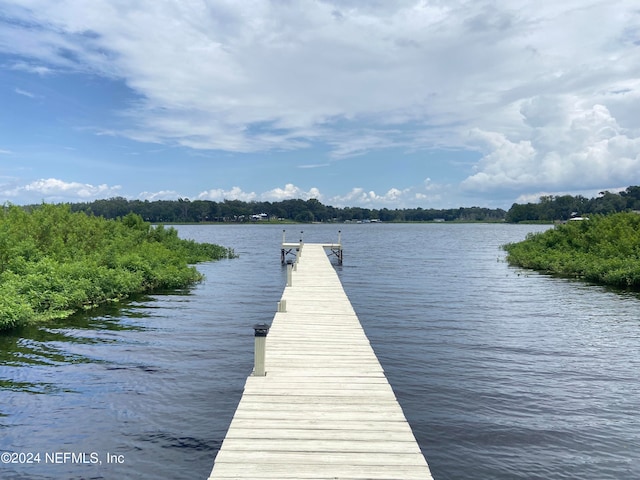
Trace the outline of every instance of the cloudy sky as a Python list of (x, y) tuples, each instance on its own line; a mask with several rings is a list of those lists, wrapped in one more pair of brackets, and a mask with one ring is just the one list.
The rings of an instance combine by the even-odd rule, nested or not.
[(635, 0), (422, 0), (0, 0), (0, 201), (21, 204), (37, 202), (81, 201), (119, 196), (135, 199), (281, 200), (288, 198), (315, 198), (334, 206), (449, 208), (463, 206), (510, 207), (512, 203), (534, 200), (544, 194), (595, 194), (640, 184), (640, 4)]

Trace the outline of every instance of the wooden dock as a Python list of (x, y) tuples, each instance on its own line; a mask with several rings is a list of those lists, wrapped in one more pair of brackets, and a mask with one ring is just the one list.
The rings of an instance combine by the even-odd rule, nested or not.
[(265, 349), (264, 366), (255, 368), (265, 376), (252, 375), (247, 380), (242, 397), (212, 469), (210, 480), (243, 479), (432, 479), (429, 468), (391, 387), (354, 311), (322, 244), (304, 244), (291, 268), (291, 285), (285, 288), (267, 337), (261, 339)]

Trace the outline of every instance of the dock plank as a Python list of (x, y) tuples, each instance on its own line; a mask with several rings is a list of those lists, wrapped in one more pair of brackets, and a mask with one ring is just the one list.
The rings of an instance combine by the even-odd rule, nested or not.
[[(266, 339), (266, 376), (248, 376), (243, 394), (210, 474), (209, 480), (242, 479), (388, 479), (427, 480), (432, 478), (426, 461), (372, 347), (325, 251), (327, 244), (304, 244), (289, 286), (285, 287), (281, 299), (286, 301), (286, 311), (275, 313), (269, 334)], [(300, 244), (287, 244), (292, 249)]]

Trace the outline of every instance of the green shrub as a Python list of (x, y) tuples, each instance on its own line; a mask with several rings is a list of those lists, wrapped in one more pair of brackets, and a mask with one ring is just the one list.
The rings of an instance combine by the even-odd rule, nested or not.
[(571, 221), (544, 232), (528, 235), (524, 241), (505, 245), (504, 249), (508, 252), (507, 259), (510, 264), (558, 275), (579, 278), (595, 283), (614, 286), (619, 288), (640, 290), (640, 215), (634, 213), (626, 212), (609, 215), (596, 215), (588, 220)]
[(220, 246), (179, 239), (176, 229), (160, 226), (154, 227), (133, 213), (117, 220), (109, 220), (80, 213), (72, 213), (68, 205), (44, 205), (29, 211), (11, 205), (0, 209), (0, 330), (54, 318), (63, 318), (76, 311), (139, 293), (160, 289), (180, 288), (201, 280), (201, 274), (190, 264), (230, 256), (231, 251)]

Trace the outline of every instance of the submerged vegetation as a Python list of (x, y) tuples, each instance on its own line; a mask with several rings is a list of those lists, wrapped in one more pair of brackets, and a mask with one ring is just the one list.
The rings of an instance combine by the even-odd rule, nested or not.
[(135, 214), (129, 214), (121, 218), (110, 220), (81, 213), (73, 213), (68, 205), (49, 205), (45, 204), (28, 210), (14, 206), (6, 206), (0, 210), (0, 330), (67, 316), (75, 312), (137, 293), (184, 287), (201, 279), (201, 274), (189, 264), (232, 256), (232, 251), (221, 246), (180, 239), (175, 229), (151, 225)]
[(510, 244), (503, 246), (508, 253), (507, 260), (511, 264), (557, 275), (578, 278), (591, 282), (625, 289), (640, 290), (640, 214), (627, 212), (608, 215), (595, 215), (586, 220), (571, 221), (544, 232), (531, 234), (522, 242)]

